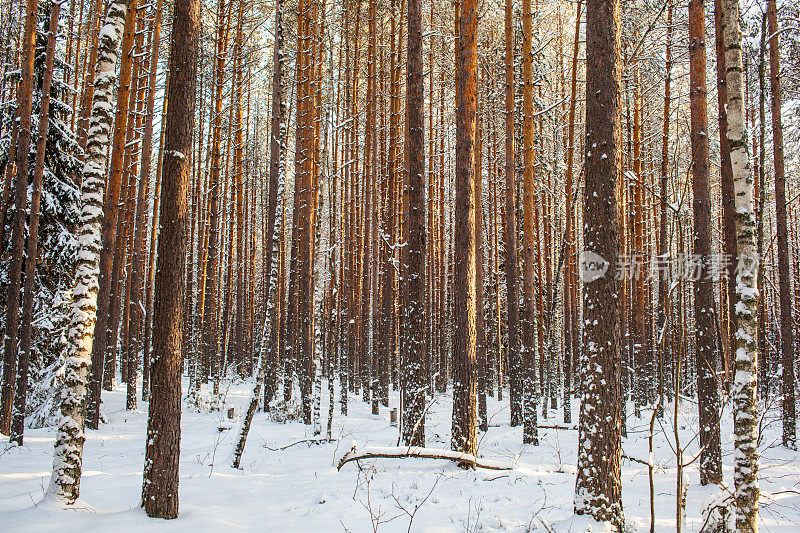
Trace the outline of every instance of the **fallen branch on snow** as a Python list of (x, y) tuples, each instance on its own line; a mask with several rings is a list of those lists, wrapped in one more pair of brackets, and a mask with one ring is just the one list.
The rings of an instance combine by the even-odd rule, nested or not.
[(298, 441), (292, 443), (281, 447), (274, 448), (263, 444), (263, 447), (271, 451), (282, 451), (292, 447), (299, 444), (306, 443), (310, 445), (315, 444), (320, 444), (334, 442), (338, 440), (334, 438), (321, 438), (319, 439), (305, 439)]
[(479, 458), (473, 455), (449, 450), (420, 447), (368, 447), (360, 450), (354, 445), (339, 461), (337, 470), (341, 469), (346, 463), (362, 459), (385, 458), (411, 458), (444, 459), (478, 468), (493, 470), (512, 470), (514, 466), (498, 462)]

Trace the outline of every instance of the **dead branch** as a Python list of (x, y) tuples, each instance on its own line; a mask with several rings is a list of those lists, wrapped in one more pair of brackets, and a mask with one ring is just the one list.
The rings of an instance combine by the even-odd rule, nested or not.
[(474, 455), (447, 450), (419, 447), (371, 447), (358, 450), (355, 445), (339, 461), (337, 468), (338, 471), (347, 463), (363, 459), (386, 458), (394, 458), (401, 459), (410, 458), (443, 459), (452, 461), (462, 464), (466, 464), (474, 468), (481, 468), (491, 470), (512, 470), (513, 466), (497, 462), (484, 460), (476, 457)]

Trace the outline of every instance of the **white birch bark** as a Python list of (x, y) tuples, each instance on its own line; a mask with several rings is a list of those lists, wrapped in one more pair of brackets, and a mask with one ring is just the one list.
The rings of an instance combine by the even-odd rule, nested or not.
[(728, 105), (728, 124), (727, 137), (729, 142), (735, 192), (735, 221), (739, 262), (737, 270), (736, 290), (739, 300), (736, 306), (737, 328), (732, 394), (734, 410), (734, 440), (736, 529), (745, 532), (758, 532), (758, 517), (759, 484), (757, 475), (759, 462), (757, 447), (757, 375), (756, 370), (757, 354), (756, 333), (757, 301), (756, 278), (759, 260), (754, 237), (755, 219), (753, 207), (753, 187), (745, 121), (743, 76), (741, 44), (741, 30), (739, 22), (739, 0), (722, 0)]
[[(236, 447), (233, 454), (232, 463), (233, 468), (239, 468), (250, 426), (258, 404), (265, 381), (267, 362), (272, 349), (271, 342), (271, 336), (272, 320), (275, 309), (275, 304), (278, 293), (279, 245), (280, 234), (283, 223), (282, 219), (284, 211), (281, 207), (284, 201), (285, 183), (285, 174), (282, 153), (279, 165), (279, 177), (277, 195), (278, 216), (276, 216), (272, 235), (272, 259), (270, 268), (269, 289), (269, 298), (266, 309), (264, 324), (262, 330), (262, 341), (258, 359), (256, 382), (252, 390), (248, 408), (240, 428)], [(284, 144), (282, 135), (281, 140), (281, 148)]]
[(79, 495), (86, 412), (87, 384), (91, 363), (91, 355), (97, 309), (99, 258), (101, 246), (101, 226), (104, 210), (105, 178), (110, 135), (113, 119), (113, 97), (116, 78), (116, 65), (125, 22), (127, 2), (120, 0), (112, 0), (109, 5), (104, 24), (99, 31), (98, 56), (91, 113), (81, 187), (82, 208), (78, 232), (79, 245), (76, 261), (75, 285), (68, 342), (64, 388), (61, 394), (61, 413), (55, 445), (52, 476), (46, 496), (65, 504), (75, 503)]

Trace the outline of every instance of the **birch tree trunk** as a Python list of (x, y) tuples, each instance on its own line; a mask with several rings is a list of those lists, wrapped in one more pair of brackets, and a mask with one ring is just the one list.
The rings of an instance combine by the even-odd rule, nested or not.
[[(115, 264), (115, 255), (120, 255), (125, 242), (124, 235), (120, 239), (120, 246), (115, 250), (122, 220), (118, 216), (119, 206), (126, 200), (126, 193), (122, 189), (123, 169), (132, 65), (132, 54), (137, 0), (127, 0), (120, 58), (119, 85), (117, 89), (117, 103), (112, 143), (110, 148), (111, 158), (107, 184), (107, 200), (102, 206), (104, 210), (101, 220), (101, 247), (99, 261), (98, 297), (96, 304), (96, 341), (92, 346), (92, 360), (87, 424), (94, 429), (98, 428), (101, 402), (101, 386), (106, 379), (110, 383), (114, 378), (114, 364), (113, 355), (116, 345), (116, 326), (118, 322), (119, 308), (110, 303), (112, 299), (112, 289), (119, 297), (119, 286), (114, 281), (121, 278), (115, 268), (122, 269)], [(109, 376), (104, 374), (105, 355), (111, 356)], [(95, 81), (95, 93), (100, 84), (98, 68)], [(87, 140), (87, 163), (91, 148)], [(112, 333), (106, 330), (112, 324)], [(113, 354), (106, 354), (108, 347)], [(104, 48), (101, 42), (99, 52)], [(105, 160), (102, 171), (106, 170)], [(92, 138), (92, 131), (87, 134)], [(110, 336), (113, 342), (108, 342)]]
[(52, 475), (46, 496), (66, 504), (74, 503), (79, 494), (86, 413), (87, 381), (91, 365), (92, 346), (96, 322), (100, 246), (100, 233), (103, 216), (107, 159), (113, 115), (112, 99), (116, 76), (115, 68), (129, 2), (113, 1), (109, 4), (105, 21), (100, 31), (94, 88), (81, 190), (81, 221), (77, 232), (79, 240), (68, 343), (64, 388), (61, 394), (61, 416), (56, 437)]
[(758, 503), (759, 498), (758, 469), (759, 462), (757, 446), (758, 427), (756, 362), (758, 357), (756, 344), (757, 292), (755, 285), (759, 259), (754, 241), (755, 219), (753, 209), (753, 184), (745, 124), (744, 91), (739, 4), (739, 0), (722, 0), (728, 107), (728, 124), (727, 137), (730, 147), (734, 186), (736, 198), (735, 206), (738, 264), (736, 291), (739, 300), (736, 310), (737, 325), (732, 394), (734, 414), (734, 467), (736, 526), (738, 531), (757, 532), (759, 528)]
[[(278, 281), (279, 259), (278, 246), (281, 236), (283, 209), (280, 217), (274, 218), (271, 236), (272, 247), (269, 279), (267, 292), (269, 296), (266, 303), (265, 320), (262, 330), (262, 342), (258, 360), (257, 375), (250, 402), (239, 432), (239, 436), (233, 457), (232, 464), (233, 468), (240, 468), (241, 460), (253, 417), (255, 413), (264, 383), (267, 378), (274, 380), (276, 376), (267, 374), (270, 364), (271, 355), (276, 348), (272, 341), (276, 339), (271, 332), (278, 328), (276, 308), (276, 301), (278, 294)], [(276, 177), (275, 206), (282, 205), (284, 200), (285, 178), (281, 156)], [(282, 120), (279, 116), (278, 131), (278, 137), (272, 139), (279, 143), (277, 147), (280, 151), (283, 142), (280, 131), (283, 126)], [(276, 21), (280, 21), (279, 16), (276, 11)], [(274, 388), (274, 384), (266, 384)], [(282, 106), (280, 100), (277, 105)], [(283, 9), (281, 4), (279, 12)]]

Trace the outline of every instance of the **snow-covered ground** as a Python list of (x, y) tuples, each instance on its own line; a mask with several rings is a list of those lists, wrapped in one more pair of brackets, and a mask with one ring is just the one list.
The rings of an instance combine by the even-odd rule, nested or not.
[[(540, 429), (540, 446), (522, 446), (520, 428), (510, 428), (508, 404), (489, 399), (490, 429), (480, 436), (479, 456), (516, 465), (512, 471), (463, 470), (450, 461), (423, 459), (376, 459), (347, 464), (338, 472), (335, 464), (353, 446), (396, 446), (398, 429), (390, 425), (388, 409), (382, 407), (380, 416), (371, 415), (369, 405), (351, 395), (349, 416), (342, 418), (336, 404), (332, 442), (313, 444), (298, 441), (312, 439), (311, 428), (297, 422), (275, 423), (259, 412), (255, 417), (240, 471), (229, 466), (237, 424), (226, 421), (227, 407), (234, 406), (237, 418), (244, 410), (251, 386), (245, 383), (228, 387), (223, 412), (195, 412), (187, 408), (183, 411), (180, 471), (180, 517), (172, 522), (148, 518), (139, 507), (147, 411), (145, 403), (135, 412), (124, 410), (124, 388), (104, 393), (104, 414), (109, 421), (98, 431), (89, 431), (84, 454), (81, 503), (66, 511), (41, 502), (50, 475), (54, 429), (28, 430), (23, 448), (9, 447), (7, 439), (0, 443), (0, 530), (69, 532), (149, 530), (186, 531), (366, 532), (371, 531), (587, 531), (587, 521), (571, 519), (578, 431), (570, 429)], [(800, 456), (779, 446), (780, 421), (766, 422), (761, 446), (762, 532), (800, 532)], [(667, 407), (662, 429), (656, 423), (655, 530), (675, 531), (676, 462), (664, 432), (672, 442), (671, 407)], [(650, 509), (647, 466), (625, 458), (622, 465), (623, 496), (627, 530), (649, 531)], [(688, 488), (685, 531), (701, 531), (705, 506), (722, 492), (717, 487), (700, 487), (697, 460), (686, 469)], [(449, 448), (451, 400), (446, 394), (438, 398), (429, 411), (426, 427), (427, 447)], [(626, 456), (647, 462), (649, 410), (638, 420), (629, 405), (628, 438), (622, 443)], [(687, 400), (680, 415), (681, 439), (688, 443), (687, 462), (697, 450), (695, 405)], [(732, 448), (730, 412), (723, 416), (723, 457), (725, 481), (732, 484)], [(561, 424), (561, 407), (544, 420), (540, 424)], [(327, 395), (322, 402), (323, 427), (327, 414)], [(577, 420), (578, 400), (573, 403), (573, 420)]]

